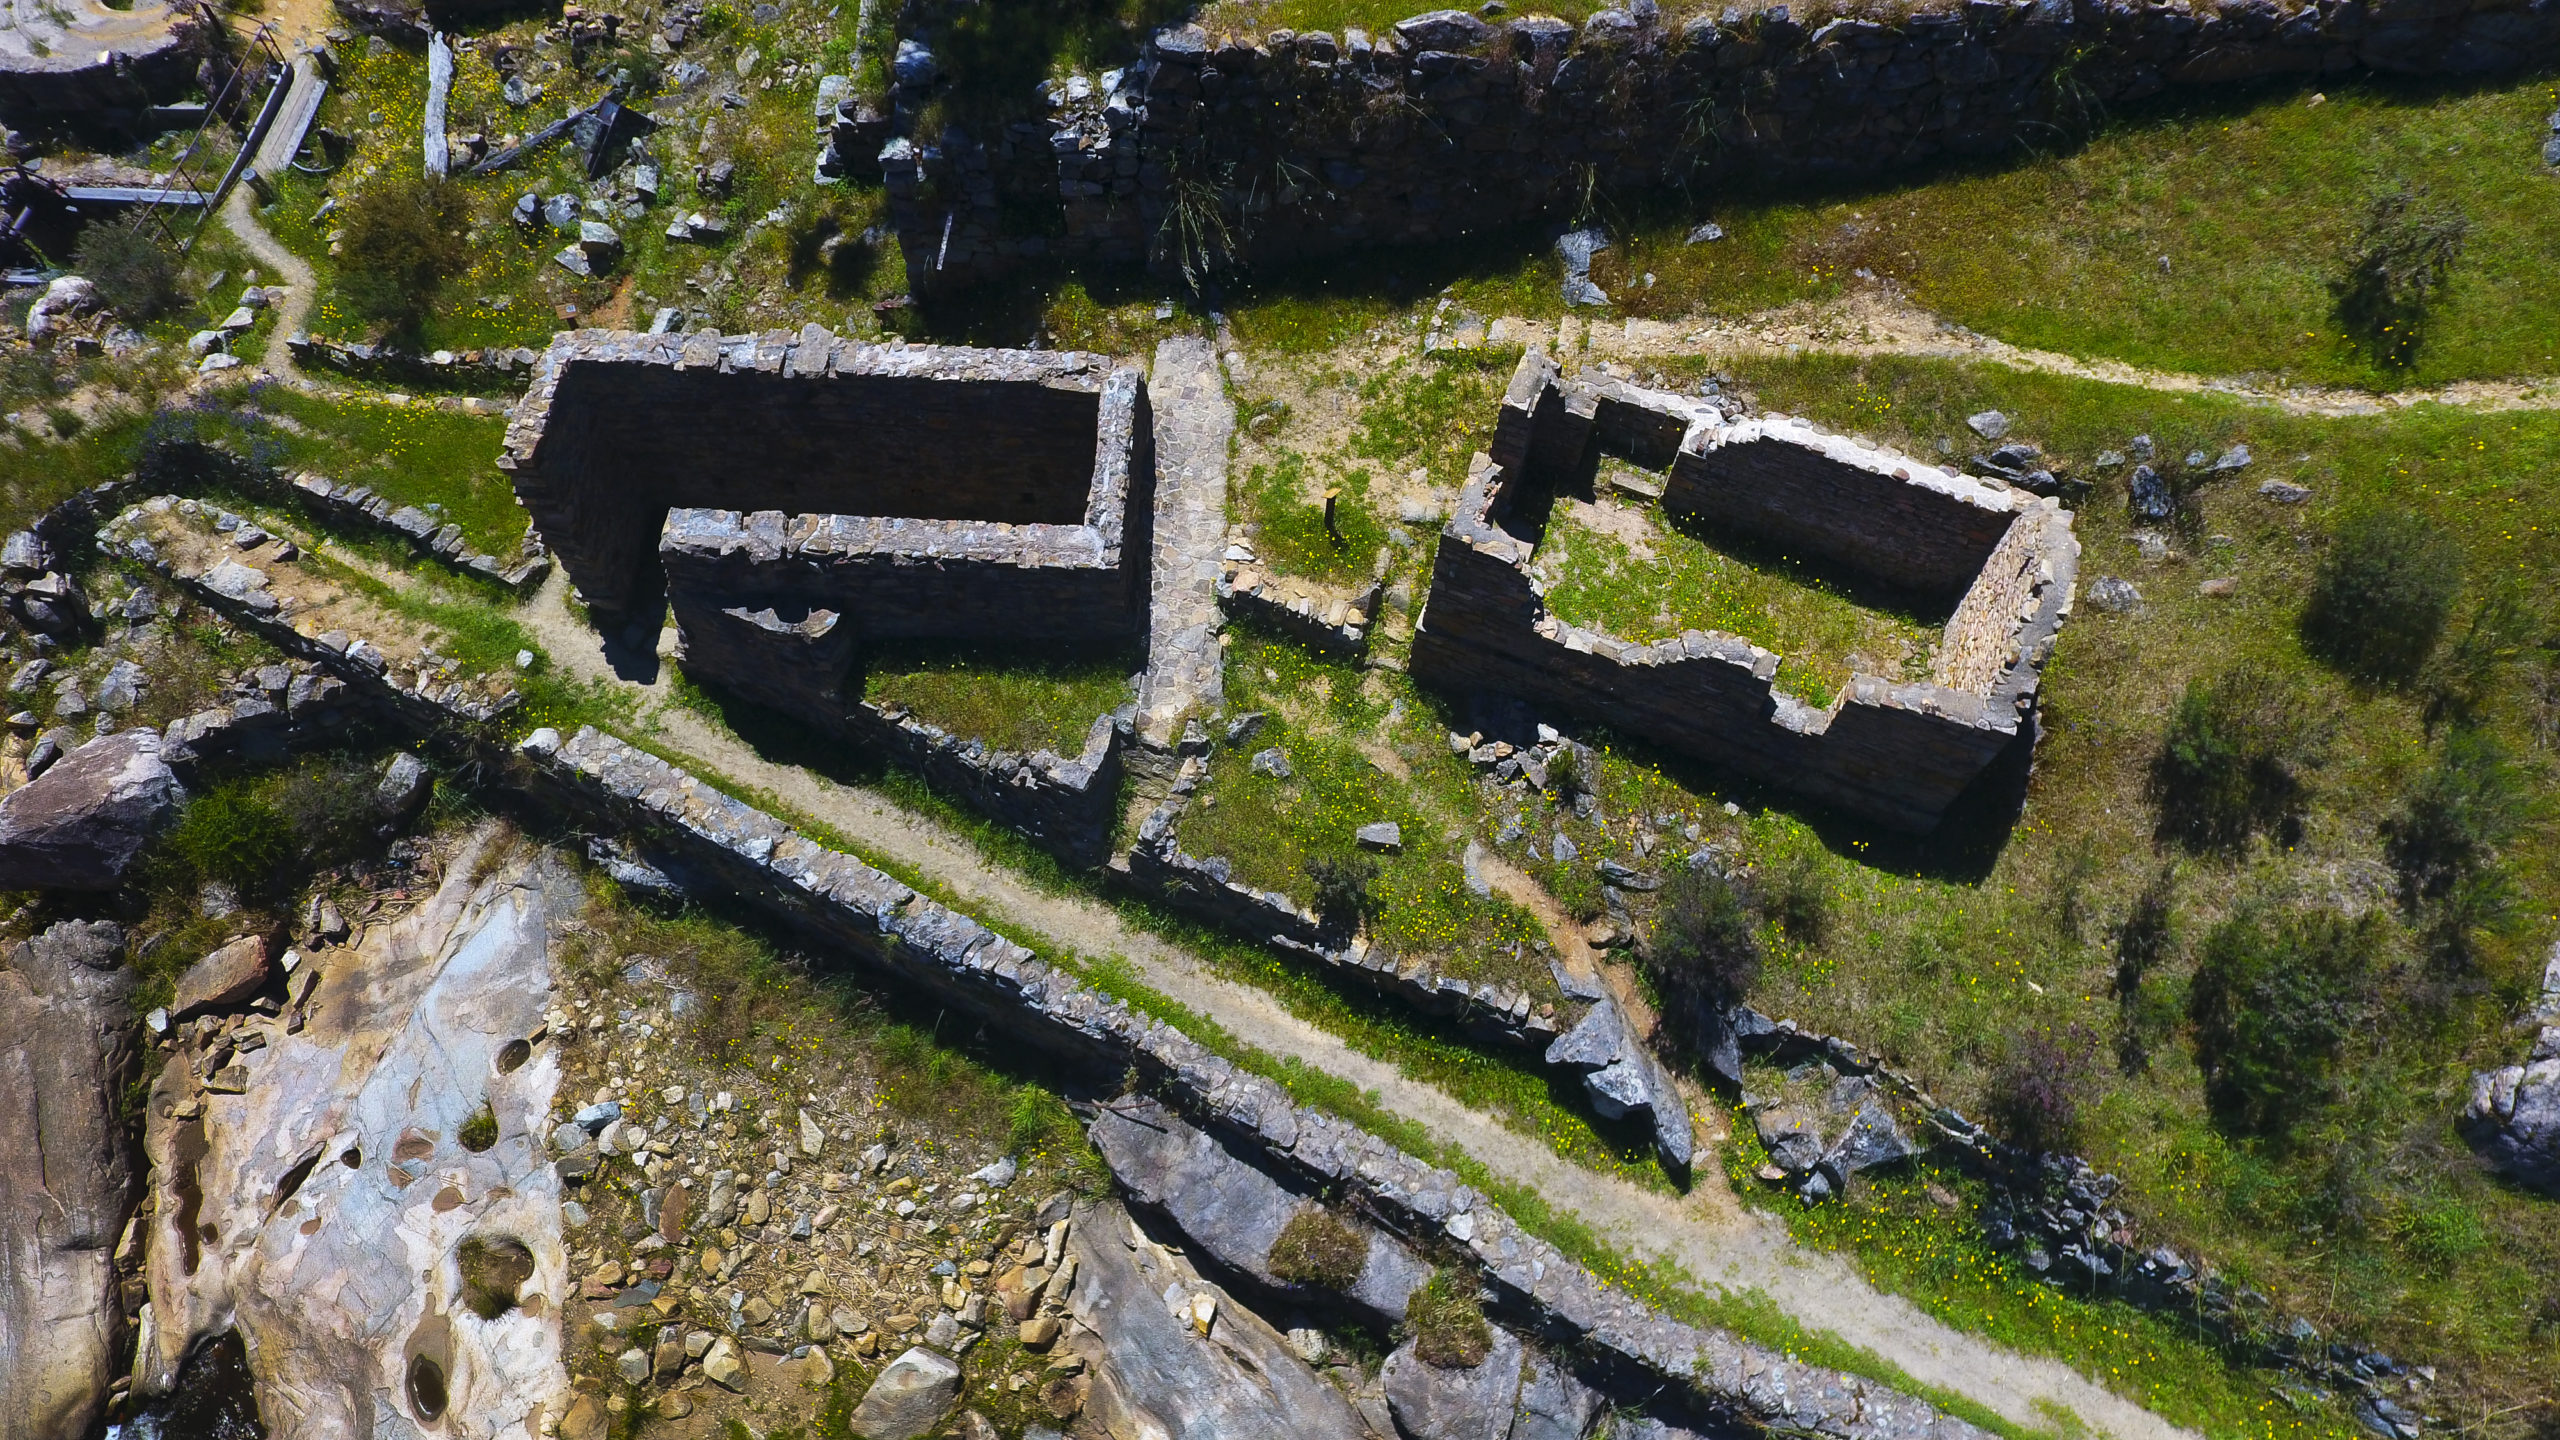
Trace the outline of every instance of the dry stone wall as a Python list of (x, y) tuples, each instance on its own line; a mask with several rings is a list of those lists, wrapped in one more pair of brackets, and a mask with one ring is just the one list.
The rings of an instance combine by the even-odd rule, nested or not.
[[(1418, 680), (1446, 689), (1517, 695), (1556, 705), (1899, 829), (1925, 833), (2010, 744), (2032, 743), (2032, 702), (2042, 663), (2069, 609), (2078, 553), (2068, 512), (2054, 502), (1823, 435), (1798, 421), (1767, 420), (1720, 428), (1679, 397), (1662, 396), (1652, 408), (1688, 420), (1672, 473), (1690, 472), (1684, 498), (1721, 484), (1712, 454), (1722, 436), (1740, 431), (1754, 471), (1785, 495), (1786, 534), (1817, 529), (1823, 517), (1885, 504), (1872, 493), (1887, 480), (1915, 492), (1906, 512), (1940, 517), (1940, 541), (1916, 540), (1917, 560), (1896, 560), (1878, 532), (1854, 527), (1837, 551), (1900, 567), (1899, 577), (1944, 573), (1963, 552), (1947, 537), (1990, 532), (1968, 578), (1972, 588), (1942, 646), (1943, 675), (1974, 683), (1898, 683), (1861, 672), (1827, 711), (1774, 688), (1779, 657), (1735, 636), (1699, 632), (1641, 645), (1567, 624), (1551, 614), (1527, 565), (1536, 545), (1533, 494), (1588, 466), (1590, 449), (1610, 436), (1641, 432), (1630, 417), (1604, 425), (1602, 396), (1560, 379), (1553, 359), (1535, 351), (1524, 357), (1502, 404), (1490, 454), (1480, 455), (1436, 553), (1431, 590), (1414, 639), (1410, 669)], [(1727, 510), (1735, 529), (1753, 527), (1764, 501)], [(1607, 404), (1644, 410), (1643, 395), (1621, 385)]]
[(1895, 172), (1939, 158), (2000, 154), (2174, 87), (2225, 85), (2276, 75), (2496, 75), (2547, 62), (2560, 48), (2560, 8), (2545, 0), (1939, 0), (1905, 16), (1799, 21), (1787, 5), (1666, 17), (1652, 0), (1635, 0), (1574, 25), (1536, 14), (1496, 25), (1455, 10), (1418, 15), (1385, 31), (1215, 36), (1189, 25), (1158, 33), (1136, 66), (1047, 86), (1044, 109), (983, 133), (916, 134), (912, 122), (942, 82), (926, 36), (901, 46), (896, 108), (901, 133), (880, 156), (912, 284), (920, 291), (974, 282), (1038, 259), (1169, 262), (1166, 216), (1213, 203), (1236, 262), (1264, 267), (1390, 244), (1436, 241), (1534, 219), (1579, 199), (1587, 187), (1624, 191), (1737, 176), (1825, 179)]

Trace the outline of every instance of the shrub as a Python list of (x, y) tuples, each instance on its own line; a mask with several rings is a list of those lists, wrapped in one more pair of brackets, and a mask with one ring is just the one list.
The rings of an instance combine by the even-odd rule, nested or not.
[(1742, 1000), (1758, 977), (1764, 957), (1753, 919), (1741, 893), (1729, 880), (1704, 870), (1682, 870), (1664, 887), (1651, 941), (1644, 955), (1645, 968), (1669, 1015), (1683, 1025)]
[(2442, 635), (2462, 578), (2462, 554), (2455, 539), (2424, 517), (2401, 511), (2369, 509), (2348, 514), (2339, 524), (2315, 578), (2300, 624), (2306, 648), (2346, 672), (2367, 680), (2397, 682), (2413, 678), (2426, 663)]
[(1458, 1273), (1443, 1268), (1409, 1298), (1406, 1320), (1414, 1340), (1417, 1358), (1440, 1368), (1470, 1368), (1483, 1362), (1492, 1348), (1492, 1335), (1483, 1314), (1475, 1285)]
[(2365, 222), (2345, 260), (2344, 275), (2331, 286), (2341, 320), (2385, 364), (2403, 367), (2415, 362), (2429, 305), (2460, 256), (2468, 231), (2468, 220), (2451, 206), (2423, 204), (2423, 193), (2406, 185), (2376, 197), (2369, 204)]
[(179, 257), (156, 235), (114, 223), (95, 223), (84, 228), (74, 250), (73, 268), (95, 284), (100, 300), (121, 317), (137, 323), (155, 318), (173, 306), (178, 298)]
[(1831, 917), (1829, 877), (1820, 851), (1811, 845), (1797, 849), (1769, 872), (1762, 901), (1764, 913), (1792, 940), (1804, 946), (1819, 946), (1827, 933)]
[(2329, 725), (2295, 683), (2245, 663), (2208, 682), (2190, 682), (2181, 695), (2152, 769), (2151, 788), (2162, 836), (2197, 850), (2234, 850), (2262, 831), (2287, 839), (2308, 799), (2307, 772), (2319, 765)]
[(2247, 907), (2208, 934), (2188, 999), (2197, 1059), (2216, 1121), (2228, 1131), (2280, 1141), (2329, 1095), (2336, 1059), (2347, 1037), (2369, 1012), (2383, 932), (2378, 916), (2353, 919), (2328, 911), (2271, 918)]
[(1588, 788), (1580, 746), (1568, 743), (1558, 747), (1545, 766), (1549, 790), (1563, 802), (1571, 803)]
[(340, 243), (341, 287), (358, 314), (397, 325), (412, 326), (423, 316), (443, 277), (466, 270), (471, 259), (463, 231), (468, 222), (467, 197), (458, 185), (402, 171), (380, 176), (352, 197), (342, 211)]
[(1345, 1293), (1357, 1282), (1368, 1257), (1367, 1237), (1319, 1203), (1308, 1203), (1293, 1215), (1271, 1247), (1266, 1264), (1274, 1276), (1289, 1283), (1311, 1285)]
[(2424, 719), (2430, 729), (2446, 723), (2465, 725), (2476, 722), (2506, 668), (2530, 652), (2544, 633), (2543, 621), (2521, 586), (2506, 583), (2479, 599), (2459, 636), (2427, 665), (2422, 684), (2426, 696)]
[(2447, 739), (2436, 764), (2405, 788), (2397, 809), (2382, 825), (2386, 857), (2400, 877), (2403, 904), (2445, 900), (2496, 862), (2496, 851), (2518, 831), (2524, 818), (2526, 795), (2506, 751), (2494, 738), (2476, 731), (2457, 731)]
[(1377, 862), (1363, 855), (1310, 857), (1305, 864), (1306, 871), (1315, 888), (1315, 908), (1320, 917), (1337, 925), (1357, 925), (1373, 918), (1378, 907), (1372, 889), (1380, 871)]
[(2081, 1137), (2082, 1111), (2093, 1082), (2090, 1065), (2096, 1038), (2077, 1024), (2060, 1037), (2048, 1029), (2012, 1036), (2005, 1059), (1992, 1077), (1986, 1106), (1993, 1125), (2013, 1143), (2030, 1151), (2060, 1153), (2076, 1149)]
[(185, 805), (168, 839), (172, 853), (197, 878), (225, 883), (245, 892), (262, 890), (274, 881), (297, 847), (294, 832), (288, 819), (247, 787), (235, 783), (211, 789)]

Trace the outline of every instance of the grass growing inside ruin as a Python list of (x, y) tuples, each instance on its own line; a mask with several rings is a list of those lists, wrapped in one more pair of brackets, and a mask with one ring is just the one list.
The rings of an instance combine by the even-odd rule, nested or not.
[[(1273, 717), (1250, 739), (1213, 756), (1210, 781), (1184, 818), (1179, 837), (1189, 854), (1227, 857), (1237, 880), (1314, 906), (1320, 893), (1311, 868), (1321, 862), (1374, 863), (1369, 934), (1393, 953), (1429, 956), (1436, 967), (1469, 979), (1503, 979), (1545, 999), (1555, 992), (1543, 961), (1525, 947), (1540, 937), (1533, 921), (1509, 902), (1470, 891), (1461, 864), (1465, 828), (1452, 823), (1466, 802), (1467, 777), (1437, 738), (1444, 728), (1391, 695), (1373, 694), (1355, 671), (1327, 664), (1295, 644), (1239, 633), (1228, 666), (1229, 711), (1265, 710)], [(1355, 846), (1354, 831), (1377, 821), (1396, 821), (1403, 833), (1401, 852), (1369, 855)], [(1252, 768), (1253, 755), (1279, 749), (1293, 773), (1284, 779)]]
[(460, 526), (471, 548), (505, 559), (520, 553), (530, 524), (506, 475), (494, 466), (502, 447), (506, 420), (502, 414), (478, 415), (415, 404), (393, 405), (356, 396), (342, 398), (275, 387), (264, 388), (251, 403), (291, 422), (293, 428), (277, 437), (286, 455), (279, 468), (313, 470), (342, 485), (363, 484), (397, 505), (434, 506), (442, 518)]
[(1826, 567), (1776, 553), (1771, 546), (1746, 546), (1679, 523), (1667, 523), (1658, 504), (1639, 505), (1604, 495), (1596, 502), (1559, 501), (1531, 568), (1548, 582), (1548, 603), (1558, 618), (1628, 640), (1650, 642), (1690, 630), (1719, 631), (1740, 636), (1782, 656), (1777, 684), (1815, 706), (1827, 706), (1857, 670), (1899, 681), (1923, 679), (1944, 618), (1901, 607), (1887, 597), (1870, 596)]
[(1083, 649), (1053, 645), (955, 645), (919, 644), (880, 645), (864, 656), (860, 680), (862, 697), (875, 704), (904, 706), (922, 720), (997, 748), (1029, 752), (1046, 749), (1070, 759), (1079, 754), (1096, 718), (1120, 707), (1134, 696), (1133, 675), (1144, 668), (1144, 658), (1117, 648)]
[[(1277, 572), (1343, 585), (1356, 585), (1369, 579), (1374, 557), (1386, 541), (1385, 527), (1370, 501), (1371, 469), (1363, 464), (1317, 469), (1301, 451), (1281, 449), (1270, 462), (1256, 463), (1237, 486), (1257, 559)], [(1334, 491), (1331, 526), (1326, 521), (1325, 494)]]
[[(2551, 337), (2560, 326), (2560, 296), (2542, 242), (2560, 223), (2560, 196), (2541, 169), (2539, 148), (2560, 92), (2545, 78), (2472, 86), (2363, 80), (2308, 85), (2289, 82), (2172, 96), (2124, 112), (2083, 147), (1896, 184), (1820, 195), (1735, 199), (1659, 216), (1639, 206), (1612, 227), (1620, 241), (1596, 260), (1593, 274), (1625, 314), (1672, 319), (1696, 309), (1727, 316), (1843, 293), (1859, 268), (1905, 287), (1917, 304), (1985, 333), (2031, 347), (2209, 374), (2263, 373), (2299, 380), (2387, 387), (2462, 378), (2560, 374)], [(2372, 198), (2406, 184), (2469, 220), (2469, 237), (2410, 368), (2395, 368), (2339, 322), (2334, 294)], [(1722, 242), (1683, 244), (1689, 226), (1712, 217), (1730, 233)]]

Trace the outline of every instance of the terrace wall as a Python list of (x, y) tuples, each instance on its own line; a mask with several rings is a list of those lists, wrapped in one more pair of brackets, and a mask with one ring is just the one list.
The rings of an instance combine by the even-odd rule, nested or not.
[[(2560, 54), (2560, 7), (2542, 0), (1972, 0), (1930, 3), (1911, 15), (1799, 23), (1782, 4), (1746, 16), (1727, 8), (1672, 23), (1648, 0), (1570, 24), (1535, 14), (1494, 26), (1449, 11), (1414, 17), (1389, 32), (1213, 37), (1194, 25), (1162, 31), (1116, 87), (1052, 88), (1047, 106), (978, 136), (954, 131), (893, 140), (880, 158), (914, 289), (970, 284), (1042, 258), (1131, 262), (1156, 249), (1175, 196), (1215, 195), (1242, 264), (1263, 268), (1384, 245), (1434, 242), (1536, 219), (1580, 199), (1587, 187), (1624, 191), (1733, 177), (1829, 179), (1899, 172), (1939, 158), (2002, 154), (2175, 86), (2223, 86), (2278, 75), (2477, 76), (2525, 70)], [(896, 112), (909, 123), (933, 93), (935, 65), (900, 62)]]

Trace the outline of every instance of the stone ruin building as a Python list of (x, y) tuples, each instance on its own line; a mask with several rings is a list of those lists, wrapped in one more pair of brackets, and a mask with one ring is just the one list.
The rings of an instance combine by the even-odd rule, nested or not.
[(832, 733), (884, 742), (1070, 853), (1091, 852), (1103, 837), (1116, 776), (1112, 716), (1098, 717), (1079, 756), (999, 756), (860, 698), (853, 674), (865, 643), (886, 640), (1121, 642), (1145, 633), (1155, 459), (1147, 383), (1138, 368), (1092, 354), (856, 343), (810, 325), (798, 333), (658, 335), (587, 329), (558, 334), (513, 415), (500, 465), (601, 629), (614, 633), (635, 620), (654, 635), (662, 596), (676, 618), (680, 659), (689, 673)]
[[(855, 672), (865, 643), (888, 640), (1118, 642), (1146, 634), (1156, 452), (1147, 383), (1136, 366), (1089, 354), (858, 343), (813, 326), (796, 333), (659, 335), (585, 329), (557, 336), (511, 422), (501, 466), (602, 629), (653, 628), (662, 601), (674, 611), (682, 663), (695, 677), (844, 737), (879, 741), (1066, 852), (1096, 859), (1106, 850), (1121, 717), (1098, 716), (1078, 757), (1002, 755), (861, 699)], [(1424, 684), (1547, 704), (1893, 828), (1926, 833), (2005, 750), (2033, 743), (2033, 703), (2041, 666), (2070, 607), (2079, 546), (2060, 503), (1842, 438), (1782, 415), (1730, 423), (1709, 403), (1608, 379), (1564, 378), (1548, 355), (1524, 356), (1440, 545), (1410, 664)], [(1779, 656), (1732, 635), (1695, 632), (1645, 645), (1568, 625), (1550, 613), (1529, 565), (1554, 496), (1583, 486), (1603, 453), (1664, 473), (1662, 507), (1674, 516), (1811, 555), (1906, 594), (1952, 607), (1927, 680), (1903, 682), (1860, 672), (1827, 709), (1776, 686)]]
[[(1896, 829), (1926, 833), (2005, 749), (2033, 743), (2033, 704), (2041, 667), (2071, 606), (2078, 551), (2070, 514), (2058, 501), (1939, 468), (1777, 415), (1728, 424), (1710, 404), (1609, 379), (1563, 379), (1551, 357), (1533, 351), (1520, 362), (1502, 402), (1490, 455), (1480, 455), (1439, 544), (1428, 599), (1414, 638), (1410, 672), (1438, 688), (1511, 694), (1560, 708)], [(1666, 512), (1741, 537), (1783, 544), (1903, 592), (1953, 603), (1928, 679), (1910, 684), (1860, 672), (1826, 710), (1774, 686), (1781, 657), (1730, 634), (1694, 632), (1643, 645), (1571, 625), (1554, 616), (1528, 567), (1553, 497), (1583, 485), (1601, 453), (1666, 473), (1660, 502)]]

